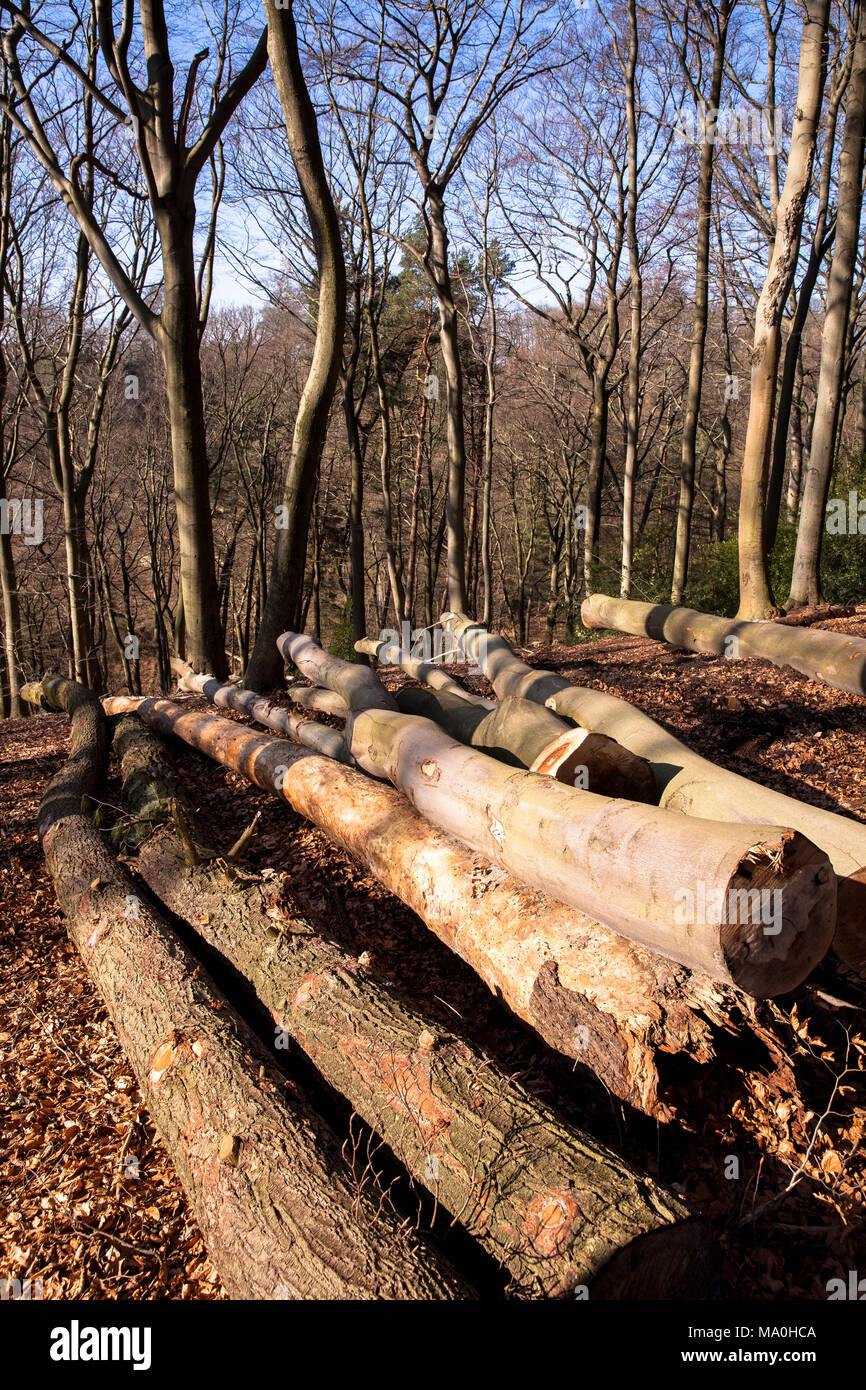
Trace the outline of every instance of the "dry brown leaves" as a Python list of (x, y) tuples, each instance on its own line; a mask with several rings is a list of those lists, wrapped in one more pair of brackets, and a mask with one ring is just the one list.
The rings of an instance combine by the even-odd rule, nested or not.
[[(262, 816), (244, 865), (286, 872), (299, 909), (425, 1011), (430, 1019), (465, 1036), (560, 1112), (687, 1196), (713, 1225), (725, 1255), (726, 1292), (734, 1298), (826, 1298), (826, 1280), (866, 1266), (866, 1173), (861, 1136), (866, 1124), (864, 1077), (866, 1018), (862, 1008), (840, 1009), (806, 992), (794, 1006), (760, 1005), (743, 1036), (719, 1038), (719, 1060), (700, 1069), (671, 1061), (665, 1077), (678, 1117), (664, 1126), (628, 1111), (515, 1022), (474, 975), (405, 908), (289, 808), (192, 751), (180, 751), (177, 760), (198, 811), (201, 839), (223, 854), (260, 809)], [(0, 1084), (7, 1125), (2, 1239), (8, 1266), (0, 1275), (41, 1277), (52, 1296), (213, 1298), (220, 1294), (176, 1180), (143, 1110), (138, 1090), (107, 1018), (62, 927), (32, 828), (38, 796), (65, 752), (65, 720), (41, 717), (4, 726), (0, 771), (5, 838), (0, 872), (3, 1071)], [(738, 663), (680, 653), (643, 639), (615, 637), (576, 647), (535, 648), (531, 661), (632, 700), (710, 758), (795, 796), (866, 820), (866, 702), (757, 662)], [(827, 625), (866, 636), (866, 612)], [(856, 981), (840, 979), (837, 992), (857, 1000)], [(138, 1157), (138, 1179), (123, 1176), (127, 1157)], [(486, 682), (472, 676), (467, 683), (487, 694)], [(387, 674), (387, 685), (403, 683), (400, 673)]]
[(44, 786), (66, 756), (67, 720), (40, 715), (25, 721), (6, 721), (0, 743), (0, 981), (0, 1110), (3, 1116), (3, 1143), (0, 1155), (0, 1278), (41, 1281), (43, 1297), (56, 1299), (219, 1298), (222, 1294), (179, 1183), (147, 1115), (134, 1077), (109, 1018), (67, 936), (34, 831), (37, 805)]

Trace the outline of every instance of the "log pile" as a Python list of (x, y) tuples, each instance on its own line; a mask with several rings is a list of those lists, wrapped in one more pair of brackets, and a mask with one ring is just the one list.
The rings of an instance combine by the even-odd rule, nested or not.
[(574, 685), (560, 675), (524, 664), (501, 637), (490, 634), (460, 615), (446, 614), (442, 621), (463, 637), (468, 655), (481, 665), (500, 699), (517, 694), (544, 705), (589, 731), (607, 734), (650, 763), (657, 783), (659, 806), (697, 818), (736, 822), (764, 821), (787, 826), (804, 835), (827, 854), (837, 878), (837, 912), (833, 948), (843, 962), (862, 974), (866, 951), (866, 827), (843, 816), (810, 805), (726, 769), (697, 754), (641, 710), (615, 695)]
[[(371, 670), (333, 658), (307, 636), (285, 633), (277, 644), (308, 678), (338, 692), (348, 705), (346, 741), (358, 765), (372, 775), (389, 779), (426, 819), (529, 885), (599, 920), (618, 933), (677, 962), (757, 995), (783, 994), (801, 982), (826, 953), (835, 925), (835, 882), (826, 855), (797, 832), (772, 823), (747, 826), (687, 818), (659, 808), (586, 791), (504, 764), (456, 740), (435, 722), (402, 712)], [(770, 924), (756, 908), (776, 904), (777, 920)]]
[(297, 1086), (289, 1084), (164, 918), (143, 896), (128, 871), (109, 854), (92, 819), (81, 811), (82, 798), (102, 786), (107, 749), (105, 722), (97, 698), (67, 680), (51, 679), (25, 689), (28, 701), (68, 711), (73, 723), (72, 756), (42, 796), (38, 824), (43, 850), (71, 936), (107, 1006), (155, 1124), (188, 1195), (212, 1259), (229, 1294), (239, 1298), (443, 1299), (469, 1296), (467, 1285), (437, 1252), (421, 1247), (407, 1234), (398, 1218), (355, 1184), (339, 1142)]
[(543, 895), (526, 889), (488, 861), (426, 823), (403, 797), (392, 788), (285, 741), (261, 735), (228, 720), (188, 710), (170, 701), (112, 696), (102, 702), (108, 715), (135, 713), (151, 729), (164, 736), (174, 736), (240, 774), (262, 790), (282, 798), (364, 866), (470, 966), (500, 998), (550, 1046), (592, 1070), (615, 1095), (651, 1114), (658, 1111), (659, 1053), (683, 1053), (702, 1063), (713, 1055), (713, 1027), (733, 1026), (739, 1010), (736, 997), (701, 974), (691, 974)]
[[(147, 841), (136, 867), (156, 897), (235, 967), (275, 1024), (299, 1045), (330, 1084), (382, 1138), (410, 1173), (512, 1276), (512, 1290), (524, 1296), (557, 1296), (594, 1283), (603, 1268), (606, 1282), (614, 1281), (616, 1257), (635, 1239), (652, 1233), (651, 1256), (641, 1274), (649, 1293), (655, 1280), (671, 1285), (678, 1261), (690, 1266), (694, 1278), (706, 1245), (704, 1233), (690, 1223), (684, 1204), (635, 1174), (614, 1154), (569, 1127), (472, 1048), (410, 1007), (363, 962), (328, 940), (321, 926), (297, 911), (286, 876), (230, 873), (206, 862), (190, 868), (182, 838), (169, 828)], [(121, 747), (126, 806), (136, 814), (151, 801), (156, 786), (168, 819), (183, 797), (162, 757), (163, 744), (134, 719), (125, 718), (115, 733), (115, 747)], [(146, 788), (131, 774), (145, 752), (152, 775)], [(198, 838), (193, 811), (184, 806), (185, 825)]]
[[(73, 715), (71, 762), (45, 792), (39, 831), (73, 937), (102, 991), (228, 1289), (244, 1296), (339, 1297), (470, 1298), (471, 1286), (437, 1245), (420, 1246), (393, 1205), (354, 1191), (336, 1135), (295, 1080), (285, 1080), (206, 972), (209, 954), (229, 964), (277, 1035), (286, 1037), (383, 1143), (405, 1176), (506, 1271), (513, 1295), (556, 1298), (586, 1288), (595, 1297), (699, 1296), (713, 1285), (714, 1256), (705, 1231), (680, 1200), (561, 1118), (460, 1037), (409, 1004), (295, 902), (287, 874), (246, 872), (235, 863), (248, 837), (221, 856), (203, 847), (196, 815), (171, 772), (165, 739), (180, 739), (292, 806), (413, 910), (546, 1043), (592, 1073), (620, 1100), (664, 1120), (676, 1110), (659, 1077), (664, 1053), (706, 1062), (722, 1035), (757, 1026), (756, 1001), (798, 988), (834, 945), (849, 963), (864, 961), (863, 926), (852, 925), (864, 883), (861, 828), (725, 772), (695, 755), (631, 705), (526, 666), (505, 642), (456, 613), (442, 619), (493, 686), (496, 699), (476, 695), (435, 665), (366, 638), (358, 649), (415, 682), (391, 690), (372, 666), (338, 660), (307, 635), (284, 633), (277, 646), (297, 677), (287, 692), (302, 715), (176, 661), (181, 688), (205, 698), (217, 713), (158, 698), (92, 697), (68, 682), (48, 678), (27, 696)], [(96, 795), (106, 772), (105, 714), (117, 719), (116, 744), (140, 888), (110, 853), (82, 806), (82, 795)], [(188, 925), (181, 942), (163, 912)], [(326, 1242), (321, 1213), (336, 1203)], [(343, 721), (342, 730), (320, 723), (317, 713)], [(129, 924), (120, 904), (142, 904)]]

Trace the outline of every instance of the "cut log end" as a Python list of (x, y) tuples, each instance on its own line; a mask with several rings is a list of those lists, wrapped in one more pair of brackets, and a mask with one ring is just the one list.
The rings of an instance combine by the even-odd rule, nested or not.
[(656, 804), (658, 797), (657, 784), (650, 764), (644, 759), (631, 753), (606, 735), (592, 733), (577, 727), (567, 730), (542, 749), (530, 767), (531, 771), (548, 775), (559, 781), (611, 798), (621, 798), (646, 804)]
[(759, 998), (785, 994), (803, 981), (829, 950), (836, 924), (835, 877), (825, 854), (799, 833), (787, 831), (776, 844), (763, 845), (741, 862), (729, 885), (720, 942), (732, 980), (743, 990)]

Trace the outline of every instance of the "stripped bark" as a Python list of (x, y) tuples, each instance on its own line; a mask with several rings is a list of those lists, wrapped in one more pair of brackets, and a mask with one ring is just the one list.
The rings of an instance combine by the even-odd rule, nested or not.
[(209, 714), (190, 712), (167, 700), (109, 697), (103, 702), (108, 714), (136, 713), (152, 730), (179, 738), (242, 775), (259, 788), (286, 801), (368, 869), (388, 889), (404, 902), (444, 943), (470, 965), (500, 999), (554, 1049), (590, 1068), (614, 1094), (651, 1114), (670, 1115), (669, 1105), (659, 1102), (658, 1053), (682, 1053), (702, 1063), (713, 1057), (713, 1027), (731, 1028), (750, 1002), (697, 973), (692, 974), (616, 935), (585, 916), (522, 887), (502, 871), (426, 823), (396, 791), (322, 757)]
[(787, 992), (801, 983), (826, 953), (835, 927), (836, 885), (826, 855), (799, 833), (778, 825), (742, 825), (693, 819), (631, 801), (613, 800), (520, 770), (459, 744), (430, 720), (401, 714), (372, 672), (326, 654), (309, 637), (284, 633), (280, 648), (310, 678), (339, 691), (351, 706), (345, 738), (361, 769), (387, 779), (404, 792), (423, 816), (526, 883), (599, 920), (617, 932), (680, 963), (762, 998)]
[[(571, 1128), (474, 1049), (402, 1001), (355, 956), (330, 941), (293, 905), (287, 875), (237, 875), (228, 881), (217, 867), (186, 867), (182, 848), (174, 835), (162, 832), (143, 848), (136, 866), (154, 893), (242, 974), (279, 1031), (299, 1044), (326, 1079), (385, 1141), (414, 1179), (512, 1275), (511, 1291), (525, 1297), (572, 1295), (577, 1283), (592, 1287), (598, 1272), (612, 1292), (621, 1251), (651, 1230), (656, 1233), (639, 1260), (642, 1282), (629, 1296), (664, 1297), (674, 1279), (702, 1280), (708, 1248), (700, 1228), (683, 1229), (688, 1214), (682, 1202), (584, 1134)], [(156, 766), (162, 761), (165, 811), (177, 792), (159, 741), (136, 719), (127, 719), (119, 727), (133, 724)], [(132, 811), (141, 811), (141, 786), (126, 755), (120, 759)]]
[(106, 754), (105, 725), (97, 699), (68, 681), (45, 681), (42, 687), (27, 687), (28, 697), (70, 710), (73, 721), (73, 756), (48, 788), (40, 806), (38, 826), (43, 848), (70, 934), (105, 1001), (154, 1122), (187, 1193), (210, 1255), (228, 1294), (238, 1298), (450, 1299), (471, 1293), (436, 1250), (419, 1247), (396, 1219), (355, 1183), (342, 1158), (339, 1142), (294, 1084), (278, 1076), (267, 1055), (161, 916), (138, 895), (136, 881), (108, 854), (100, 834), (80, 809), (82, 796), (102, 784)]
[[(447, 614), (449, 625), (463, 632), (470, 655), (482, 662), (485, 673), (499, 696), (518, 694), (544, 704), (590, 731), (608, 733), (632, 751), (647, 758), (653, 768), (659, 792), (659, 805), (696, 817), (732, 821), (758, 820), (787, 825), (801, 832), (826, 852), (838, 879), (837, 925), (833, 945), (836, 955), (853, 969), (861, 970), (866, 950), (866, 883), (859, 872), (866, 864), (866, 827), (846, 817), (807, 804), (723, 768), (696, 753), (641, 710), (622, 699), (604, 692), (576, 686), (554, 672), (532, 668), (518, 658), (502, 638), (488, 633), (465, 618)], [(485, 639), (477, 643), (473, 634)]]

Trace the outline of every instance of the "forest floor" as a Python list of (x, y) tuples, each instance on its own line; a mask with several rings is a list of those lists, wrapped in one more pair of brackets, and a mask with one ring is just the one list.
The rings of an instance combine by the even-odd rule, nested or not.
[[(688, 1198), (712, 1225), (723, 1254), (724, 1297), (739, 1299), (825, 1299), (828, 1281), (866, 1267), (866, 1151), (857, 1147), (866, 1122), (866, 988), (857, 977), (823, 967), (817, 980), (787, 998), (758, 1006), (749, 1035), (718, 1037), (716, 1060), (701, 1067), (672, 1058), (662, 1072), (663, 1095), (676, 1111), (669, 1123), (652, 1122), (607, 1094), (594, 1079), (545, 1047), (501, 1006), (477, 977), (392, 896), (292, 810), (204, 757), (178, 745), (175, 760), (211, 848), (228, 848), (259, 809), (262, 817), (245, 863), (286, 871), (299, 906), (354, 952), (369, 951), (373, 968), (442, 1025), (472, 1041), (543, 1100)], [(0, 1170), (0, 1278), (41, 1279), (45, 1298), (221, 1298), (222, 1291), (169, 1160), (152, 1126), (110, 1021), (66, 933), (35, 835), (36, 810), (44, 786), (66, 757), (68, 721), (59, 715), (4, 722), (0, 750), (0, 1106), (4, 1118)], [(644, 639), (612, 636), (573, 646), (535, 647), (521, 655), (576, 681), (629, 699), (717, 763), (803, 800), (866, 821), (866, 699), (837, 692), (770, 665), (689, 655)], [(866, 606), (854, 615), (821, 625), (866, 637)], [(109, 781), (105, 800), (117, 803), (117, 784)], [(466, 682), (484, 693), (483, 679)]]

